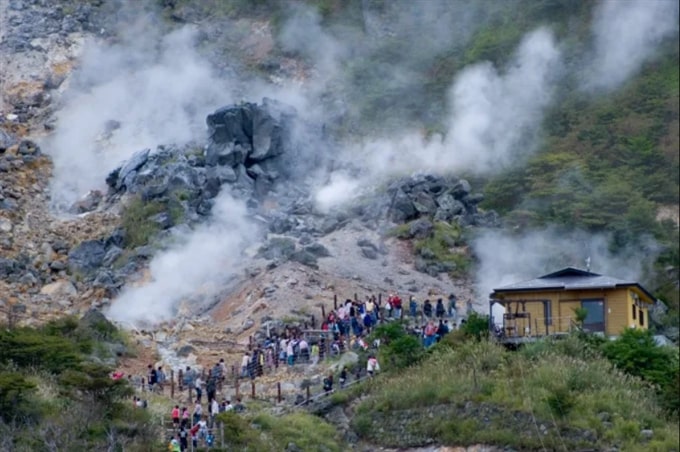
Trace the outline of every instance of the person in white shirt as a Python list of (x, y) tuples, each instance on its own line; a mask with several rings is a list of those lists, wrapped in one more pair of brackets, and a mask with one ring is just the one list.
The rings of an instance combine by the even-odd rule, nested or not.
[(367, 365), (367, 374), (371, 377), (373, 377), (375, 372), (376, 373), (380, 371), (380, 367), (378, 362), (376, 358), (372, 355), (368, 358)]
[(200, 377), (201, 376), (196, 376), (194, 385), (196, 392), (196, 398), (199, 404), (202, 396), (202, 385), (203, 383)]
[(211, 429), (214, 425), (215, 418), (219, 412), (219, 404), (217, 400), (213, 399), (210, 406), (210, 412), (211, 418), (210, 416), (210, 421)]

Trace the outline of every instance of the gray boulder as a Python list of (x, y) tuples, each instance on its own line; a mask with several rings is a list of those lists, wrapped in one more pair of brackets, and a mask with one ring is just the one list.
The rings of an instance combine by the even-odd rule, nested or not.
[(71, 273), (78, 273), (89, 274), (93, 272), (101, 266), (106, 255), (106, 248), (104, 244), (101, 240), (90, 240), (82, 242), (71, 250), (68, 255), (68, 265)]
[(313, 243), (308, 245), (304, 247), (304, 251), (308, 252), (317, 257), (328, 257), (332, 255), (325, 246), (317, 242), (318, 243)]
[(305, 250), (299, 250), (290, 255), (289, 259), (291, 260), (313, 268), (318, 268), (317, 260), (317, 256)]
[(15, 138), (10, 134), (2, 129), (0, 129), (0, 153), (2, 153), (6, 151), (9, 147), (13, 146), (17, 142)]
[(434, 230), (434, 226), (432, 222), (424, 218), (421, 218), (411, 223), (409, 231), (409, 238), (423, 239), (428, 237), (432, 234)]
[(213, 166), (217, 166), (215, 165), (233, 167), (245, 163), (248, 151), (242, 144), (235, 144), (234, 142), (222, 143), (218, 143), (213, 141), (206, 147), (205, 156), (206, 165)]
[(282, 260), (287, 260), (295, 251), (295, 244), (294, 240), (286, 237), (276, 237), (271, 239), (258, 250), (258, 255), (266, 259), (271, 260), (277, 259)]

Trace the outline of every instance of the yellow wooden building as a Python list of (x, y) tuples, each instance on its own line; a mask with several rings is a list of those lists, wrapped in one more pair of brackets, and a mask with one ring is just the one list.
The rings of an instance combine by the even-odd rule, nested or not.
[(602, 333), (607, 336), (617, 336), (627, 327), (648, 329), (649, 311), (656, 298), (637, 282), (618, 279), (570, 267), (532, 280), (517, 283), (495, 289), (490, 297), (491, 324), (495, 327), (497, 335), (511, 342), (514, 337), (518, 343), (529, 338), (571, 332), (577, 325), (574, 308), (583, 308), (588, 312), (582, 327), (586, 331)]

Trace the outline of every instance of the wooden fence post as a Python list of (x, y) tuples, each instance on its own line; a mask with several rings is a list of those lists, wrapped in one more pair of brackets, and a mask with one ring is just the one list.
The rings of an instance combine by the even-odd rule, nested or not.
[(322, 321), (326, 319), (325, 308), (322, 304), (321, 306), (322, 320)]
[(178, 373), (178, 388), (181, 393), (183, 390), (183, 371), (180, 367), (180, 369)]
[(277, 382), (277, 402), (280, 403), (281, 403), (282, 399), (281, 392), (281, 383), (279, 382)]
[(334, 294), (334, 310), (338, 311), (337, 310), (338, 308), (337, 299), (337, 294)]
[(254, 400), (256, 397), (256, 388), (255, 381), (253, 380), (251, 380), (251, 396)]
[(175, 386), (174, 373), (174, 369), (171, 369), (170, 373), (171, 389), (171, 398), (173, 398), (174, 400)]

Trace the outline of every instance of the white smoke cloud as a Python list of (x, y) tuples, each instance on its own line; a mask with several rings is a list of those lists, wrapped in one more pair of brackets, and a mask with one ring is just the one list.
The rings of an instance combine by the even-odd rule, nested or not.
[(258, 231), (246, 216), (246, 208), (243, 202), (234, 199), (229, 192), (224, 190), (216, 197), (210, 221), (199, 226), (188, 235), (182, 238), (182, 243), (156, 256), (150, 264), (150, 281), (139, 287), (127, 287), (113, 303), (107, 313), (110, 318), (120, 322), (139, 326), (156, 324), (173, 319), (181, 302), (190, 299), (195, 300), (200, 292), (208, 297), (220, 288), (220, 282), (226, 281), (228, 276), (235, 274), (239, 268), (243, 249), (255, 239)]
[[(370, 185), (392, 175), (424, 171), (437, 173), (468, 172), (487, 174), (497, 172), (525, 155), (535, 147), (535, 136), (540, 126), (543, 112), (551, 101), (552, 83), (560, 64), (560, 52), (552, 34), (548, 29), (539, 28), (526, 36), (519, 45), (517, 53), (509, 68), (502, 72), (485, 62), (464, 69), (457, 77), (450, 91), (451, 113), (446, 137), (436, 136), (427, 140), (420, 134), (405, 134), (401, 138), (374, 140), (348, 151), (347, 160), (360, 161), (366, 172), (363, 184)], [(346, 201), (354, 192), (343, 189), (344, 180), (338, 177), (319, 193), (347, 194), (333, 198), (340, 203)], [(329, 199), (316, 199), (327, 206)]]
[[(83, 57), (79, 71), (64, 98), (64, 104), (58, 113), (56, 130), (44, 147), (53, 159), (52, 199), (59, 206), (68, 206), (89, 190), (102, 187), (107, 174), (136, 151), (145, 148), (152, 148), (161, 143), (184, 143), (205, 135), (204, 116), (216, 107), (230, 102), (231, 98), (225, 83), (215, 78), (208, 63), (198, 55), (193, 46), (196, 35), (196, 29), (186, 27), (161, 37), (151, 29), (134, 32), (135, 37), (117, 45), (95, 42), (90, 43)], [(118, 121), (119, 128), (111, 127), (112, 121)]]
[(605, 234), (593, 234), (582, 231), (560, 231), (555, 228), (524, 231), (518, 234), (502, 230), (485, 230), (472, 240), (473, 252), (480, 262), (475, 275), (476, 292), (479, 300), (486, 301), (494, 288), (535, 278), (561, 269), (568, 266), (584, 269), (588, 266), (587, 259), (589, 258), (590, 272), (636, 281), (642, 278), (644, 266), (658, 254), (660, 248), (651, 238), (636, 249), (628, 249), (612, 253), (609, 247), (611, 237)]
[(284, 50), (296, 52), (311, 61), (317, 74), (321, 80), (325, 80), (336, 73), (338, 66), (346, 54), (347, 48), (338, 42), (336, 38), (322, 28), (320, 16), (317, 9), (298, 4), (292, 6), (290, 19), (285, 23), (279, 35), (280, 42)]
[(617, 88), (638, 71), (644, 62), (654, 55), (658, 45), (663, 39), (678, 34), (678, 24), (679, 4), (677, 0), (602, 0), (596, 9), (593, 24), (594, 44), (595, 46), (593, 60), (590, 66), (589, 73), (584, 81), (584, 88), (591, 90), (603, 89), (608, 90)]

